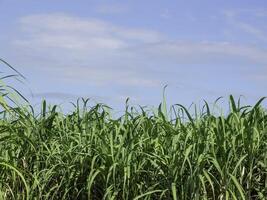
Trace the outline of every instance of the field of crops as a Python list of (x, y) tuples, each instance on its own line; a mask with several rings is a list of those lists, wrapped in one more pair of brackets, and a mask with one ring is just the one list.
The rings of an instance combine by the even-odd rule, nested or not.
[(100, 104), (93, 106), (88, 106), (88, 101), (81, 99), (73, 106), (73, 112), (65, 114), (56, 106), (48, 106), (43, 100), (40, 112), (35, 111), (30, 105), (15, 106), (14, 102), (9, 105), (10, 98), (5, 85), (1, 82), (0, 104), (2, 109), (0, 121), (0, 199), (110, 199), (172, 199), (176, 200), (229, 199), (267, 199), (267, 112), (261, 105), (263, 98), (254, 106), (241, 106), (240, 102), (230, 96), (229, 101), (230, 112), (224, 115), (214, 114), (209, 104), (204, 104), (203, 109), (194, 114), (181, 105), (173, 105), (168, 113), (164, 103), (160, 105), (158, 109), (153, 111), (140, 108), (134, 108), (126, 104), (125, 112), (121, 117), (115, 118), (111, 116), (107, 106)]

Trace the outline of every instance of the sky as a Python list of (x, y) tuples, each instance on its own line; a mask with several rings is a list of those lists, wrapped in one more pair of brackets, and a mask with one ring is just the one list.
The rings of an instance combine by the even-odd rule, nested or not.
[[(124, 108), (124, 102), (129, 96), (131, 105), (156, 106), (162, 101), (163, 87), (168, 84), (165, 92), (168, 104), (180, 103), (188, 106), (193, 102), (199, 104), (204, 99), (211, 103), (221, 96), (227, 101), (228, 95), (232, 94), (238, 98), (242, 94), (245, 103), (255, 103), (261, 96), (266, 96), (267, 80), (267, 0), (225, 0), (221, 1), (217, 0), (186, 1), (178, 0), (74, 0), (0, 0), (0, 57), (8, 62), (27, 78), (23, 85), (15, 80), (10, 83), (21, 91), (34, 104), (38, 104), (44, 98), (50, 102), (65, 105), (79, 97), (90, 98), (95, 102), (105, 103), (118, 110)], [(4, 65), (0, 65), (0, 71), (8, 70)]]

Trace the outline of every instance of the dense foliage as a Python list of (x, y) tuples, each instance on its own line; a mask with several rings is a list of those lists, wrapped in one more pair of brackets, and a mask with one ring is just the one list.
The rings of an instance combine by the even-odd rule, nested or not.
[(127, 106), (122, 117), (113, 119), (109, 113), (107, 106), (99, 104), (92, 106), (87, 106), (88, 101), (82, 99), (74, 105), (74, 111), (69, 114), (64, 114), (55, 106), (50, 108), (43, 100), (41, 114), (35, 114), (31, 106), (9, 106), (5, 99), (5, 88), (1, 87), (1, 99), (0, 104), (2, 108), (0, 123), (0, 199), (126, 199), (193, 199), (267, 199), (267, 113), (260, 105), (262, 99), (253, 107), (247, 106), (243, 107), (230, 96), (229, 103), (231, 109), (227, 115), (214, 115), (206, 103), (203, 111), (193, 116), (182, 105), (175, 105), (168, 114), (162, 105), (154, 113), (142, 108), (135, 109)]

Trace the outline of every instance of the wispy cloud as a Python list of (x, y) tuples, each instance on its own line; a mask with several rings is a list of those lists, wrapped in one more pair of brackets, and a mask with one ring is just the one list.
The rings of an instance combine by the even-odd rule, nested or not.
[[(83, 19), (63, 14), (51, 14), (49, 15), (35, 15), (24, 17), (20, 20), (20, 24), (23, 31), (29, 35), (29, 39), (24, 39), (23, 42), (30, 42), (34, 44), (51, 47), (58, 47), (78, 49), (84, 50), (89, 48), (93, 49), (98, 48), (110, 48), (114, 49), (125, 46), (125, 40), (129, 40), (126, 42), (151, 42), (158, 41), (161, 36), (158, 32), (142, 29), (133, 29), (116, 26), (110, 23), (100, 20), (92, 18), (88, 19)], [(21, 40), (16, 42), (22, 42)]]
[(131, 53), (125, 50), (129, 47), (144, 44), (151, 43), (160, 41), (162, 37), (160, 33), (152, 30), (127, 28), (118, 26), (98, 19), (83, 19), (63, 14), (52, 14), (48, 15), (35, 15), (24, 17), (20, 20), (20, 24), (22, 35), (27, 35), (27, 37), (20, 37), (14, 40), (13, 44), (17, 48), (25, 49), (33, 55), (37, 54), (42, 55), (46, 55), (48, 61), (52, 61), (46, 66), (55, 72), (62, 75), (65, 79), (75, 79), (76, 76), (80, 79), (87, 79), (90, 77), (91, 82), (97, 85), (110, 84), (111, 82), (117, 84), (135, 85), (152, 86), (157, 85), (158, 81), (149, 79), (139, 74), (134, 68), (137, 63), (128, 62), (132, 57)]
[(223, 11), (223, 14), (228, 20), (235, 28), (238, 28), (244, 32), (249, 34), (260, 40), (265, 42), (267, 41), (267, 37), (266, 34), (267, 34), (266, 30), (263, 30), (262, 27), (260, 28), (253, 24), (253, 25), (245, 20), (246, 18), (251, 17), (255, 18), (257, 21), (260, 20), (267, 20), (267, 10), (257, 9), (239, 9), (235, 10), (227, 10)]
[[(19, 22), (20, 26), (19, 35), (14, 39), (13, 44), (18, 54), (26, 54), (31, 55), (32, 63), (34, 59), (34, 55), (43, 55), (46, 59), (38, 66), (43, 66), (43, 70), (56, 74), (57, 79), (76, 82), (83, 81), (93, 85), (103, 86), (104, 85), (119, 85), (145, 87), (158, 87), (169, 82), (172, 82), (174, 77), (164, 77), (164, 72), (172, 71), (176, 72), (179, 67), (186, 65), (202, 66), (207, 65), (239, 64), (250, 63), (267, 64), (267, 50), (259, 47), (219, 41), (217, 42), (184, 42), (168, 39), (163, 33), (149, 29), (133, 28), (119, 26), (109, 22), (93, 18), (80, 18), (60, 13), (62, 14), (55, 14), (33, 15), (21, 18)], [(188, 70), (183, 67), (183, 71)]]
[(223, 10), (223, 14), (227, 16), (228, 17), (236, 17), (241, 15), (245, 15), (249, 16), (248, 15), (256, 17), (266, 17), (267, 15), (267, 9), (263, 8), (241, 8), (237, 9), (238, 8), (234, 9), (231, 9)]
[(255, 46), (251, 46), (235, 44), (227, 42), (163, 42), (150, 45), (145, 45), (140, 51), (148, 55), (163, 59), (176, 61), (176, 63), (191, 64), (215, 64), (233, 63), (240, 62), (238, 63), (251, 62), (256, 63), (267, 64), (267, 50), (259, 48)]
[(238, 27), (245, 31), (246, 32), (253, 35), (259, 39), (265, 41), (265, 42), (267, 41), (267, 37), (265, 32), (260, 29), (256, 27), (251, 25), (251, 24), (239, 22), (238, 25)]

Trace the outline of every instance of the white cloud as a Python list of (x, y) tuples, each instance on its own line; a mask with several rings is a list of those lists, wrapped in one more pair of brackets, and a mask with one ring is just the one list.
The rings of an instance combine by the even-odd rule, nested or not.
[[(253, 46), (249, 46), (223, 42), (190, 42), (168, 41), (166, 36), (159, 32), (147, 29), (133, 28), (123, 27), (101, 20), (89, 18), (80, 18), (63, 14), (48, 14), (44, 15), (34, 15), (23, 17), (20, 21), (20, 31), (13, 43), (16, 53), (21, 55), (26, 54), (30, 62), (36, 62), (31, 67), (37, 66), (36, 63), (43, 68), (46, 73), (57, 74), (56, 78), (70, 82), (85, 81), (93, 85), (110, 85), (115, 84), (128, 86), (155, 87), (162, 86), (167, 83), (168, 79), (161, 74), (162, 71), (176, 71), (172, 66), (178, 67), (185, 64), (204, 65), (220, 65), (232, 63), (254, 63), (267, 64), (267, 50)], [(42, 63), (38, 63), (34, 57), (36, 55), (43, 57)]]
[(35, 39), (35, 37), (29, 40), (18, 40), (14, 42), (16, 45), (25, 46), (32, 46), (32, 48), (40, 48), (38, 47), (47, 48), (60, 48), (68, 50), (89, 51), (91, 51), (99, 49), (117, 49), (125, 46), (124, 42), (121, 40), (115, 38), (109, 37), (101, 37), (95, 36), (90, 38), (84, 37), (84, 38), (74, 35), (65, 34), (65, 35), (45, 33), (40, 33)]
[(140, 44), (145, 44), (158, 41), (162, 38), (161, 34), (155, 31), (135, 28), (127, 28), (119, 26), (97, 19), (84, 19), (62, 14), (50, 14), (46, 15), (33, 15), (24, 17), (20, 20), (21, 34), (23, 36), (17, 38), (12, 42), (16, 49), (24, 49), (24, 53), (29, 52), (28, 55), (41, 55), (46, 56), (46, 71), (53, 71), (63, 75), (61, 78), (66, 80), (77, 79), (87, 79), (90, 75), (90, 80), (92, 84), (100, 85), (113, 83), (137, 86), (143, 84), (143, 86), (155, 86), (159, 82), (154, 80), (149, 80), (145, 77), (139, 74), (138, 70), (133, 70), (135, 63), (128, 60), (133, 56), (125, 49)]
[(238, 28), (244, 32), (249, 34), (262, 41), (266, 42), (267, 40), (267, 35), (266, 37), (267, 32), (262, 29), (262, 27), (260, 28), (245, 21), (246, 18), (253, 17), (257, 20), (254, 21), (258, 21), (264, 19), (265, 21), (267, 16), (267, 12), (266, 10), (258, 9), (239, 9), (237, 10), (227, 10), (223, 11), (223, 14), (233, 26)]
[(31, 15), (23, 17), (19, 20), (22, 29), (29, 32), (38, 33), (44, 31), (55, 32), (60, 31), (68, 32), (66, 33), (81, 31), (86, 34), (96, 34), (105, 32), (109, 28), (109, 24), (100, 20), (94, 19), (84, 20), (80, 18), (72, 16), (67, 15), (63, 13), (55, 13), (51, 14), (39, 14)]
[(239, 16), (243, 14), (247, 15), (247, 16), (251, 15), (250, 16), (258, 17), (262, 18), (260, 17), (266, 17), (267, 15), (267, 10), (263, 8), (238, 8), (240, 9), (228, 10), (230, 9), (226, 10), (223, 10), (223, 14), (227, 16), (228, 17), (234, 17)]
[(220, 64), (232, 62), (234, 60), (241, 62), (248, 61), (255, 63), (267, 63), (267, 50), (263, 49), (252, 46), (240, 45), (231, 43), (223, 42), (165, 42), (163, 43), (159, 43), (157, 44), (144, 46), (141, 51), (149, 55), (168, 60), (176, 60), (177, 63), (202, 64), (208, 63), (211, 64), (222, 63)]
[(28, 34), (34, 34), (42, 37), (42, 33), (47, 33), (51, 35), (62, 36), (62, 34), (69, 36), (76, 36), (82, 40), (89, 38), (111, 38), (115, 40), (123, 41), (125, 39), (132, 40), (138, 42), (154, 42), (159, 40), (163, 36), (155, 31), (144, 29), (137, 29), (127, 28), (119, 26), (114, 25), (105, 21), (96, 19), (94, 18), (84, 19), (64, 14), (45, 14), (43, 15), (34, 15), (23, 17), (20, 21), (21, 26), (23, 30), (28, 32)]
[(241, 29), (246, 32), (250, 34), (255, 36), (257, 38), (266, 42), (267, 41), (267, 37), (265, 32), (264, 32), (260, 29), (254, 26), (253, 26), (250, 24), (242, 22), (236, 22), (235, 24)]

